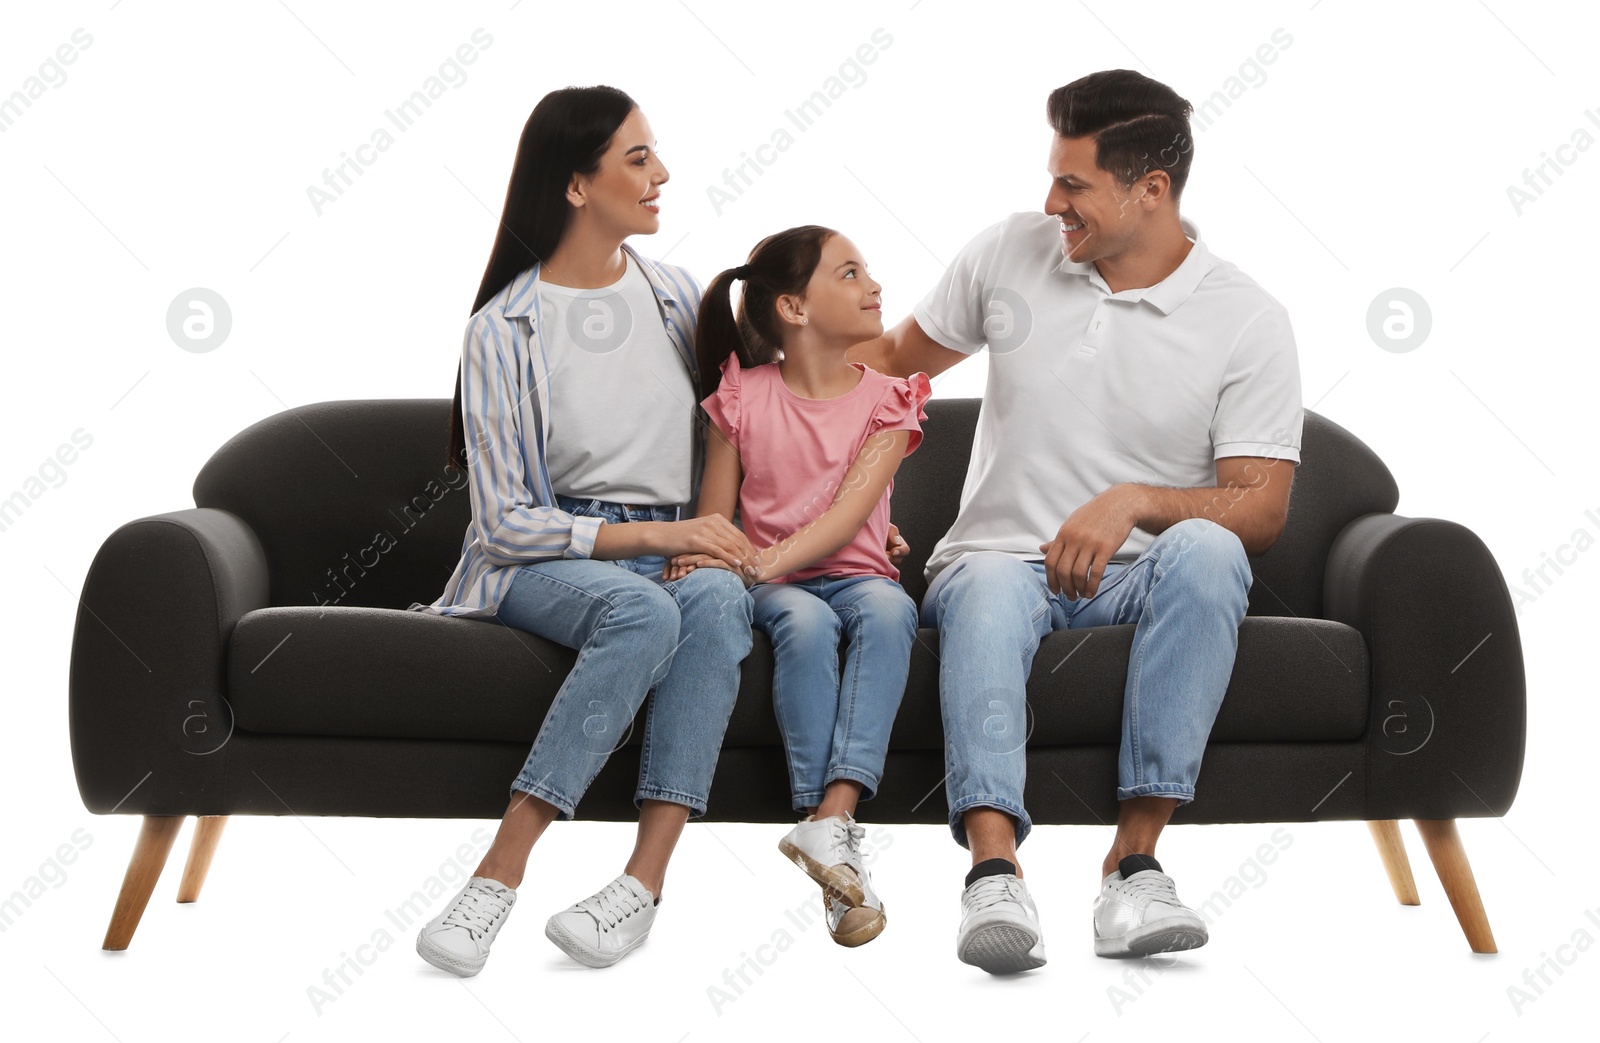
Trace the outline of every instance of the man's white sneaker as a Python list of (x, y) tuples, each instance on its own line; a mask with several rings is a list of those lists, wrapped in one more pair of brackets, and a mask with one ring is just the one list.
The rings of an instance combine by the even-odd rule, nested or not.
[(517, 898), (516, 891), (490, 878), (473, 876), (456, 899), (419, 931), (416, 944), (418, 955), (434, 966), (463, 977), (476, 975), (486, 962), (493, 940), (504, 924)]
[(613, 965), (646, 940), (657, 912), (657, 899), (635, 878), (625, 872), (593, 895), (550, 917), (545, 928), (546, 936), (573, 959), (587, 966), (598, 968)]
[(1172, 878), (1161, 871), (1159, 864), (1152, 856), (1132, 855), (1121, 860), (1118, 870), (1105, 878), (1093, 910), (1095, 954), (1108, 957), (1141, 956), (1193, 949), (1208, 942), (1208, 931), (1202, 918), (1178, 899)]
[(849, 813), (817, 819), (809, 815), (779, 841), (779, 850), (830, 895), (852, 908), (875, 904), (866, 870), (861, 861), (860, 842), (865, 835), (865, 829), (858, 825)]
[(1015, 865), (1004, 859), (988, 859), (973, 868), (962, 896), (962, 917), (957, 940), (958, 959), (993, 974), (1014, 973), (1043, 966), (1047, 962), (1038, 914), (1024, 881), (1015, 874)]

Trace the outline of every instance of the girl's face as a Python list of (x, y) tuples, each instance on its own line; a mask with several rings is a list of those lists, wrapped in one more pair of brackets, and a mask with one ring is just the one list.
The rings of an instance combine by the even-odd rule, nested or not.
[(823, 245), (820, 261), (808, 284), (803, 298), (786, 297), (779, 300), (780, 312), (793, 323), (802, 316), (807, 320), (806, 326), (822, 336), (851, 343), (873, 339), (882, 335), (881, 287), (868, 273), (861, 252), (852, 241), (842, 235), (833, 235)]
[(567, 193), (568, 202), (588, 213), (587, 219), (609, 234), (621, 237), (637, 234), (652, 234), (659, 230), (659, 187), (670, 178), (655, 150), (656, 139), (642, 112), (636, 107), (617, 129), (592, 178), (575, 173)]

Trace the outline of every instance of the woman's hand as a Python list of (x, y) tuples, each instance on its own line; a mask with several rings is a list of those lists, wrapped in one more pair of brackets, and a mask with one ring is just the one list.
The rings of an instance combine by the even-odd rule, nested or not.
[[(675, 565), (705, 566), (707, 558), (713, 558), (722, 566), (740, 574), (747, 584), (757, 571), (755, 552), (744, 533), (720, 513), (674, 522), (661, 522), (660, 552), (670, 558), (665, 578), (682, 578), (669, 575)], [(684, 559), (697, 558), (693, 563)], [(691, 569), (684, 569), (683, 576)]]
[(888, 529), (888, 536), (886, 549), (890, 563), (897, 568), (910, 551), (909, 544), (903, 539), (897, 526), (890, 522)]

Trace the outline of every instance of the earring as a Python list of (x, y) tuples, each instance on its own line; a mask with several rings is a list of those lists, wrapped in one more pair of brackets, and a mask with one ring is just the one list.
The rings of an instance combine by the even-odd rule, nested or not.
[(803, 325), (807, 325), (809, 320), (805, 317), (802, 316), (800, 322)]

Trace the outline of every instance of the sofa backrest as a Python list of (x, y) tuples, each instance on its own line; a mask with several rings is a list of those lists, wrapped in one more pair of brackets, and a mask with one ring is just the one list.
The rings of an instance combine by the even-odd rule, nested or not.
[[(336, 605), (400, 608), (437, 599), (459, 559), (470, 516), (466, 475), (444, 469), (450, 400), (446, 399), (335, 400), (304, 406), (263, 419), (228, 440), (205, 464), (193, 485), (195, 504), (236, 513), (254, 528), (267, 554), (273, 605)], [(1372, 451), (1343, 428), (1307, 410), (1300, 467), (1296, 471), (1288, 528), (1270, 552), (1252, 561), (1255, 577), (1250, 596), (1251, 615), (1320, 615), (1324, 562), (1335, 535), (1350, 521), (1365, 513), (1393, 511), (1399, 496), (1392, 475)], [(913, 549), (901, 568), (903, 586), (919, 601), (925, 589), (922, 570), (932, 546), (949, 529), (958, 509), (979, 410), (979, 399), (935, 399), (927, 403), (926, 439), (897, 473), (892, 516)]]
[(466, 474), (445, 470), (450, 399), (333, 400), (302, 406), (259, 420), (222, 445), (201, 469), (192, 488), (196, 506), (229, 510), (249, 523), (262, 543), (268, 560), (271, 605), (329, 605), (405, 608), (414, 602), (430, 603), (440, 596), (459, 558), (470, 517)]

